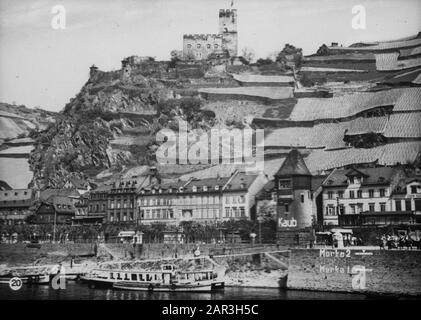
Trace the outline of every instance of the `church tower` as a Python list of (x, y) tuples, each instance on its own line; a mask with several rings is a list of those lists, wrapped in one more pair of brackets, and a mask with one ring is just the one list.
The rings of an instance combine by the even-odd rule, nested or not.
[(238, 55), (238, 45), (237, 22), (237, 9), (220, 9), (219, 14), (219, 32), (222, 36), (222, 49), (227, 51), (231, 57)]

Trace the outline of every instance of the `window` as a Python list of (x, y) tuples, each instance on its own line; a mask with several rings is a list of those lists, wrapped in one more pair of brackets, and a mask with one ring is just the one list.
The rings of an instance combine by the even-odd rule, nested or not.
[(344, 194), (344, 192), (343, 191), (339, 191), (338, 193), (338, 197), (341, 198), (343, 198)]
[(301, 203), (304, 203), (304, 194), (301, 194), (300, 199), (301, 197)]
[(371, 189), (369, 191), (369, 198), (373, 198), (374, 196), (374, 191), (375, 190)]
[(229, 208), (225, 208), (225, 217), (229, 217)]
[(401, 200), (395, 200), (395, 210), (397, 211), (401, 211), (402, 207), (401, 209)]
[(15, 192), (14, 195), (17, 196), (18, 194), (18, 192)]
[(211, 44), (207, 44), (207, 48), (210, 49), (211, 48)]
[(341, 215), (345, 214), (345, 206), (344, 205), (340, 205), (339, 208), (339, 214), (341, 214)]
[(411, 205), (411, 201), (410, 199), (406, 199), (405, 202), (405, 209), (406, 211), (410, 211), (412, 210)]
[(278, 186), (279, 184), (279, 189), (286, 189), (291, 187), (291, 181), (289, 180), (279, 180)]
[(201, 48), (201, 44), (197, 44), (197, 47), (198, 49)]
[(380, 203), (380, 210), (381, 212), (385, 212), (386, 210), (386, 203)]
[(369, 203), (369, 212), (374, 212), (375, 210), (375, 204), (373, 203)]
[(351, 199), (355, 198), (355, 192), (353, 191), (349, 191), (349, 196)]
[(358, 190), (357, 193), (357, 198), (362, 198), (362, 190)]
[(214, 48), (217, 49), (219, 47), (218, 44), (214, 44)]
[(289, 213), (289, 205), (286, 204), (285, 207), (285, 213)]
[(328, 199), (333, 199), (333, 193), (334, 192), (330, 191), (328, 193)]
[(416, 194), (417, 192), (417, 187), (415, 186), (411, 186), (411, 194)]
[(333, 206), (330, 206), (326, 207), (326, 215), (335, 215), (335, 208)]
[(187, 48), (191, 49), (190, 48), (193, 46), (191, 44), (187, 44)]
[(381, 189), (379, 190), (380, 192), (380, 197), (385, 197), (385, 189)]

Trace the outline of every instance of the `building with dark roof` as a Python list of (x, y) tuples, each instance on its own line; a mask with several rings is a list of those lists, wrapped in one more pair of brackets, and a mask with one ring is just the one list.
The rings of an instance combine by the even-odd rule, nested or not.
[(68, 196), (60, 195), (50, 195), (47, 199), (42, 201), (36, 211), (35, 218), (33, 222), (37, 224), (50, 224), (54, 223), (59, 224), (71, 224), (76, 212), (75, 203), (80, 200), (77, 198), (72, 198)]
[[(357, 219), (360, 214), (375, 214), (376, 212), (384, 215), (384, 212), (393, 211), (391, 199), (392, 192), (402, 179), (406, 179), (404, 171), (398, 168), (386, 167), (376, 167), (372, 168), (360, 168), (338, 169), (333, 170), (323, 183), (323, 225), (338, 225), (342, 221), (346, 224), (358, 223), (350, 220), (352, 216)], [(338, 219), (338, 217), (349, 217), (348, 222)]]
[(295, 228), (301, 229), (302, 228), (310, 227), (316, 218), (316, 211), (314, 207), (312, 189), (312, 176), (302, 156), (298, 150), (293, 148), (287, 156), (281, 167), (275, 175), (275, 185), (277, 197), (277, 204), (278, 226), (279, 230)]
[(111, 189), (107, 194), (107, 221), (112, 222), (133, 222), (139, 220), (138, 210), (136, 208), (136, 200), (139, 189), (146, 188), (159, 182), (159, 177), (156, 176), (155, 172), (147, 172), (146, 174), (117, 180), (112, 186)]
[(266, 177), (262, 175), (249, 175), (243, 172), (236, 171), (229, 177), (219, 177), (200, 179), (196, 179), (192, 178), (188, 180), (164, 184), (158, 184), (148, 188), (141, 188), (138, 198), (138, 205), (140, 217), (142, 223), (163, 222), (171, 224), (177, 224), (183, 221), (192, 221), (208, 223), (214, 223), (220, 221), (234, 219), (253, 219), (255, 215), (255, 196), (267, 181)]
[(16, 224), (24, 223), (26, 219), (31, 213), (30, 209), (33, 204), (35, 197), (35, 192), (31, 189), (12, 189), (10, 190), (4, 190), (0, 191), (0, 220), (2, 220), (7, 224)]

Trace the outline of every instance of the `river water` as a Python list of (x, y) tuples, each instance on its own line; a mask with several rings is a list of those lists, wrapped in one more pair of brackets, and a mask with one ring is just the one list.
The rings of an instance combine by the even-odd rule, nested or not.
[(343, 300), (360, 299), (365, 299), (366, 295), (357, 294), (321, 292), (272, 289), (248, 288), (236, 288), (226, 287), (224, 291), (209, 293), (167, 292), (127, 291), (122, 291), (110, 289), (91, 289), (86, 285), (79, 282), (68, 281), (65, 289), (55, 290), (47, 285), (30, 286), (24, 285), (18, 291), (11, 290), (8, 284), (0, 284), (0, 300), (87, 300), (228, 300), (232, 299), (239, 300), (245, 299), (250, 300), (284, 300), (303, 299), (320, 300), (339, 299)]

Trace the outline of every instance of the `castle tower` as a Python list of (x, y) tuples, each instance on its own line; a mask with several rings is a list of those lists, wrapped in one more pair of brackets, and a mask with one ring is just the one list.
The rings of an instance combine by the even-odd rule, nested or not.
[(231, 57), (238, 55), (238, 45), (237, 22), (237, 9), (219, 9), (219, 32), (222, 36), (222, 46), (223, 50), (227, 50)]
[(287, 156), (278, 172), (275, 175), (275, 187), (277, 194), (277, 205), (278, 227), (278, 231), (305, 228), (311, 226), (312, 222), (312, 205), (311, 182), (312, 176), (306, 165), (304, 160), (298, 150), (294, 149)]
[(98, 67), (93, 64), (90, 68), (90, 77), (91, 77), (95, 76), (98, 70)]

